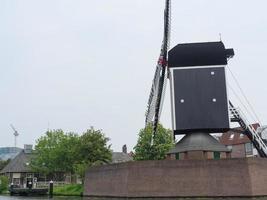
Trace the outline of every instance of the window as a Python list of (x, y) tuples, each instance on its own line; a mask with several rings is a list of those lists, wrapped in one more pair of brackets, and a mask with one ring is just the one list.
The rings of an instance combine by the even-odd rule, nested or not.
[(20, 185), (20, 178), (13, 178), (13, 184), (16, 185)]
[(232, 140), (233, 140), (234, 136), (234, 134), (231, 134), (229, 139)]
[(252, 143), (246, 143), (245, 145), (245, 149), (246, 155), (249, 155), (253, 153), (252, 147)]
[(176, 160), (179, 160), (179, 156), (180, 157), (178, 152), (177, 154), (176, 152), (175, 156)]
[(240, 139), (244, 138), (244, 134), (241, 133), (240, 135)]
[(215, 160), (219, 160), (220, 158), (220, 152), (214, 152), (214, 158)]

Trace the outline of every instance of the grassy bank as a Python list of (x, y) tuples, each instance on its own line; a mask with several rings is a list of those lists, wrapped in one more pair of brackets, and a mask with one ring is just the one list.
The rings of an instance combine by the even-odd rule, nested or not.
[(66, 185), (62, 186), (54, 187), (53, 194), (59, 196), (81, 196), (81, 195), (83, 191), (83, 185), (81, 184), (69, 184), (71, 185)]

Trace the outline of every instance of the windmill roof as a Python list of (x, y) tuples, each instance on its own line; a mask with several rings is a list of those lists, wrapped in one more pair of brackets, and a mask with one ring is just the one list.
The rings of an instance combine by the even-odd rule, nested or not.
[(235, 54), (234, 53), (233, 49), (225, 49), (225, 48), (224, 44), (220, 41), (216, 42), (212, 42), (194, 43), (189, 43), (179, 44), (174, 47), (169, 51), (168, 64), (169, 67), (176, 67), (193, 66), (216, 65), (225, 65), (227, 64), (227, 60), (228, 58), (233, 56)]
[(175, 147), (168, 152), (168, 154), (178, 153), (192, 151), (204, 151), (223, 152), (228, 152), (230, 151), (226, 146), (222, 144), (212, 136), (211, 135), (207, 133), (203, 133), (199, 132), (200, 133), (193, 133), (185, 135), (175, 146)]

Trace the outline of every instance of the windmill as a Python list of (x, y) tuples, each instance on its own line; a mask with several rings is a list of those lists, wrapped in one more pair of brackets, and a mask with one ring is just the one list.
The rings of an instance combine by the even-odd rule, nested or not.
[(153, 127), (153, 137), (157, 132), (157, 127), (159, 122), (164, 96), (166, 83), (168, 78), (170, 79), (171, 92), (172, 120), (174, 137), (180, 134), (189, 134), (193, 135), (199, 131), (206, 134), (222, 132), (230, 130), (230, 122), (237, 122), (245, 131), (245, 133), (251, 141), (261, 157), (267, 157), (267, 147), (263, 140), (260, 133), (252, 126), (247, 117), (241, 109), (234, 106), (232, 102), (228, 99), (225, 73), (228, 60), (234, 56), (234, 49), (226, 49), (224, 45), (221, 41), (217, 42), (208, 42), (196, 43), (178, 44), (169, 51), (170, 31), (170, 20), (171, 0), (165, 0), (164, 23), (164, 29), (163, 40), (160, 53), (153, 80), (148, 102), (145, 122), (146, 126), (152, 123)]
[(16, 148), (17, 146), (17, 138), (19, 135), (19, 133), (18, 132), (12, 124), (10, 124), (11, 127), (14, 132), (13, 134), (14, 136), (14, 144)]

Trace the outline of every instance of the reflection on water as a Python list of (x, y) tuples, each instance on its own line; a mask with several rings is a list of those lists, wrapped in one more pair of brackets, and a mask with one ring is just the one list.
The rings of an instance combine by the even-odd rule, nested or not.
[[(48, 196), (38, 197), (28, 197), (12, 196), (13, 197), (9, 196), (0, 196), (0, 200), (49, 200), (49, 197)], [(83, 199), (87, 200), (85, 198), (79, 197), (53, 197), (53, 200), (85, 200)]]
[[(230, 197), (232, 198), (145, 198), (145, 200), (267, 200), (267, 197), (248, 198), (241, 197), (243, 198), (235, 197), (236, 198)], [(124, 200), (124, 198), (102, 198), (80, 197), (54, 197), (53, 200)], [(0, 196), (0, 200), (48, 200), (50, 199), (46, 196), (42, 197), (21, 197), (11, 196)], [(142, 200), (142, 198), (131, 198), (129, 199), (131, 200)], [(125, 200), (129, 200), (126, 197)]]

